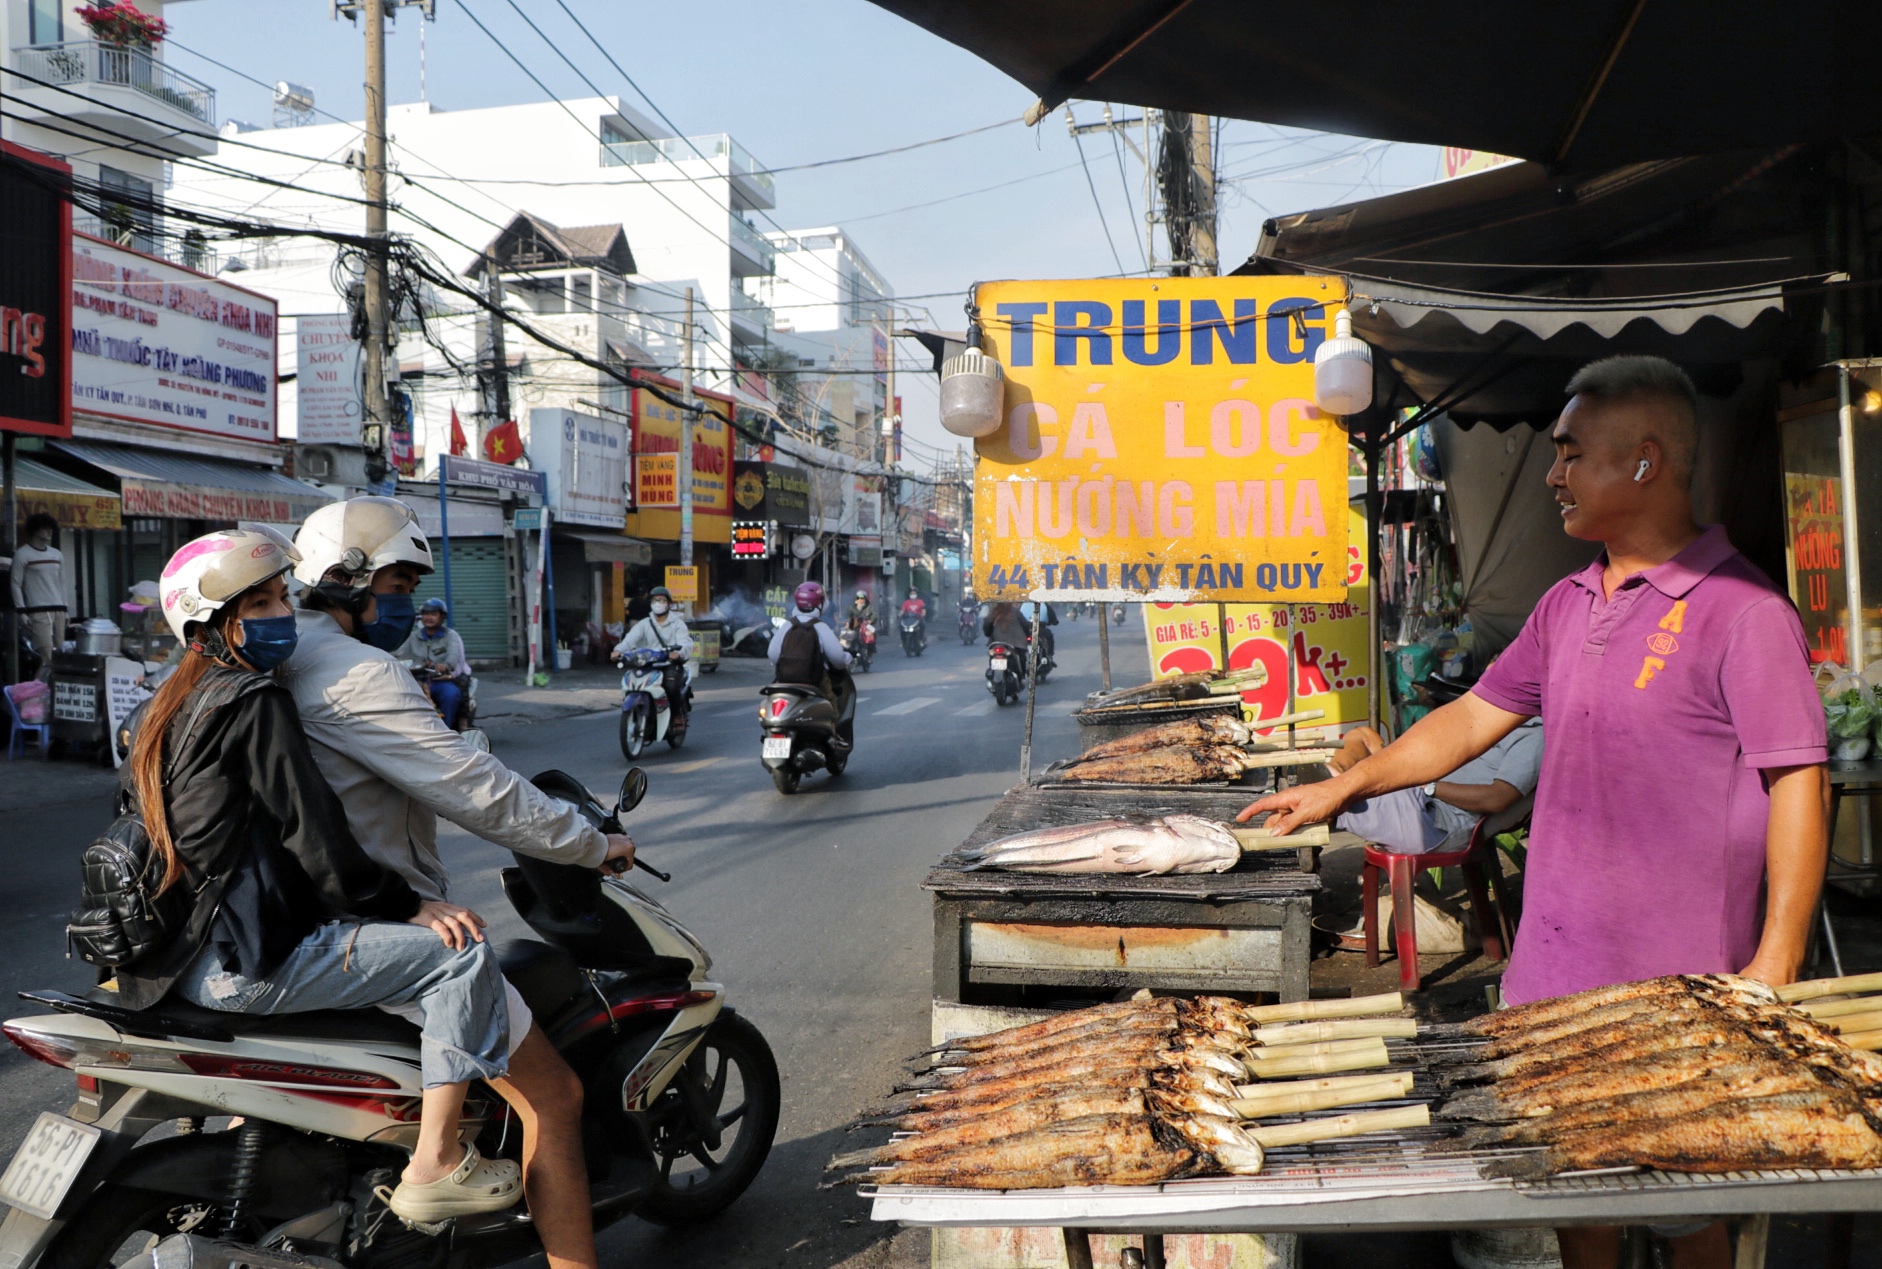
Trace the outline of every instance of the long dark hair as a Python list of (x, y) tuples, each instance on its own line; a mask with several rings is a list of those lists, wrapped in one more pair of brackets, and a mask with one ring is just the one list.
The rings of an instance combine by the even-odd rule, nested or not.
[[(158, 893), (162, 893), (183, 878), (184, 870), (168, 825), (163, 786), (163, 754), (165, 737), (178, 712), (185, 706), (214, 662), (209, 655), (187, 647), (181, 662), (145, 707), (129, 758), (135, 795), (154, 858), (160, 861), (163, 871)], [(226, 635), (242, 596), (224, 605), (211, 621)]]

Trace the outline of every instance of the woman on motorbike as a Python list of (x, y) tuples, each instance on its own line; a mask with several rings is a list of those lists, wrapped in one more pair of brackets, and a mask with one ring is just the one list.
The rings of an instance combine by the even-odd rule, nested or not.
[(508, 1014), (500, 969), (473, 913), (454, 904), (422, 900), (399, 875), (380, 866), (356, 843), (340, 803), (316, 768), (291, 697), (269, 674), (292, 654), (298, 635), (283, 576), (299, 558), (290, 542), (267, 529), (216, 532), (184, 545), (165, 566), (160, 585), (163, 612), (186, 651), (180, 665), (136, 717), (125, 781), (141, 813), (162, 888), (188, 887), (191, 907), (176, 936), (117, 973), (125, 1004), (145, 1009), (168, 995), (223, 1012), (268, 1014), (379, 1006), (420, 1017), (423, 1084), (419, 1141), (388, 1206), (402, 1218), (425, 1221), (507, 1208), (521, 1197), (520, 1170), (508, 1160), (487, 1161), (458, 1142), (460, 1112), (470, 1080), (503, 1076), (507, 1068)]

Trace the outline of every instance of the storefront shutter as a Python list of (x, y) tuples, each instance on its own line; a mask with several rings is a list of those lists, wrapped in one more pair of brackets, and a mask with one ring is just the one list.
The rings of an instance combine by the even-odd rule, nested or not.
[[(504, 538), (453, 538), (450, 544), (452, 624), (464, 641), (467, 656), (474, 661), (493, 661), (507, 665), (510, 654), (510, 603)], [(415, 593), (420, 601), (435, 596), (444, 597), (442, 570), (425, 577)], [(435, 560), (441, 553), (441, 543), (435, 538), (431, 543)]]

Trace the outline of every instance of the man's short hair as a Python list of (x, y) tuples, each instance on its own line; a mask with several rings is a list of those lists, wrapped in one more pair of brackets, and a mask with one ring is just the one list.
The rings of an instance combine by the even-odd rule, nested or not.
[(1679, 366), (1664, 358), (1646, 355), (1616, 355), (1584, 365), (1570, 380), (1565, 391), (1570, 397), (1585, 396), (1604, 403), (1649, 402), (1663, 407), (1640, 439), (1652, 439), (1660, 445), (1672, 474), (1682, 485), (1690, 485), (1695, 464), (1697, 441), (1698, 393), (1689, 375)]
[(58, 523), (53, 516), (43, 513), (35, 513), (27, 518), (24, 524), (24, 535), (29, 538), (42, 529), (55, 534), (58, 532)]

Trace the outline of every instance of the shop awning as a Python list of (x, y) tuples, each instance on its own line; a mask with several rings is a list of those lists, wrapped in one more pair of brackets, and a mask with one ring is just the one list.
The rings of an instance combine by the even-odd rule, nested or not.
[(1350, 0), (1337, 4), (1283, 6), (1238, 0), (880, 0), (875, 3), (976, 54), (1038, 95), (1033, 120), (1075, 98), (1254, 120), (1361, 137), (1445, 145), (1581, 168), (1871, 132), (1882, 113), (1882, 79), (1867, 66), (1865, 54), (1882, 44), (1882, 7), (1869, 0), (1826, 0), (1810, 5), (1763, 0), (1723, 5), (1705, 0), (1585, 0), (1578, 4), (1512, 4), (1504, 0)]
[(15, 458), (16, 505), (18, 517), (22, 522), (31, 515), (46, 514), (53, 516), (63, 528), (116, 530), (121, 526), (120, 499), (117, 493), (94, 485), (22, 455)]
[(160, 452), (116, 443), (81, 440), (52, 441), (58, 449), (119, 479), (124, 516), (280, 523), (293, 522), (334, 499), (313, 486), (267, 468), (211, 458)]
[(608, 532), (567, 529), (556, 524), (553, 529), (555, 536), (574, 539), (582, 544), (585, 560), (590, 563), (619, 563), (644, 566), (652, 563), (652, 545), (644, 540)]

